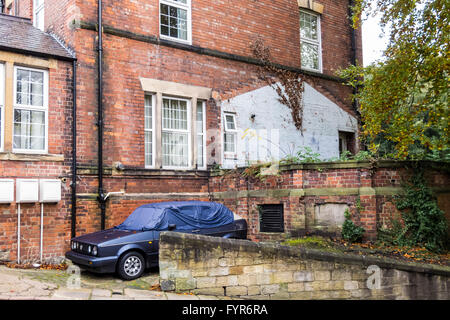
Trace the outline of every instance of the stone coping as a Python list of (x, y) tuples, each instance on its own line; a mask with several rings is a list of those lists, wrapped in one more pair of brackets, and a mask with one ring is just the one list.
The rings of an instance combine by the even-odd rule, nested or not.
[[(378, 168), (399, 168), (410, 167), (419, 163), (423, 164), (425, 167), (450, 172), (450, 162), (436, 161), (421, 161), (399, 160), (380, 160), (375, 163), (369, 161), (348, 160), (348, 161), (320, 162), (293, 164), (283, 164), (279, 165), (279, 171), (302, 170), (315, 170), (338, 169), (342, 169), (363, 168), (367, 169)], [(212, 171), (211, 172), (211, 176), (222, 176), (233, 169), (221, 169)], [(244, 170), (248, 167), (241, 167), (236, 170)]]
[(182, 245), (187, 241), (197, 248), (209, 251), (213, 248), (220, 247), (229, 250), (244, 250), (248, 252), (260, 253), (263, 257), (270, 258), (277, 258), (275, 257), (309, 259), (339, 263), (343, 263), (364, 266), (376, 265), (381, 268), (386, 268), (414, 272), (424, 273), (443, 276), (450, 277), (450, 267), (419, 263), (409, 262), (403, 262), (390, 258), (381, 258), (364, 255), (330, 252), (322, 250), (306, 248), (291, 247), (275, 244), (261, 243), (257, 243), (247, 240), (226, 239), (222, 238), (199, 235), (194, 235), (183, 233), (166, 231), (160, 233), (160, 244), (165, 242)]

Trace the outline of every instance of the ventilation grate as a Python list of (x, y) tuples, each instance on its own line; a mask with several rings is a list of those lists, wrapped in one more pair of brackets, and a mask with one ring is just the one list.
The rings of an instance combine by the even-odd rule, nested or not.
[(284, 232), (283, 206), (283, 204), (265, 204), (263, 205), (259, 205), (260, 219), (260, 232)]

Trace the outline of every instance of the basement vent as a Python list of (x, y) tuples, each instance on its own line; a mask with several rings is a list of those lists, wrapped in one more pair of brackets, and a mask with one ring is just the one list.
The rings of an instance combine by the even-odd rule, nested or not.
[(263, 205), (259, 205), (260, 223), (260, 232), (284, 232), (283, 206), (283, 204), (265, 204)]

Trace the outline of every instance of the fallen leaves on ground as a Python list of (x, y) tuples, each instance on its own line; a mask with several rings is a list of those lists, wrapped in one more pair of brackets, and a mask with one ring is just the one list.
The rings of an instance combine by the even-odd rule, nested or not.
[(160, 284), (154, 284), (156, 285), (152, 285), (150, 289), (150, 290), (155, 291), (161, 291), (161, 289)]
[(64, 263), (60, 264), (42, 264), (37, 267), (34, 266), (33, 263), (26, 263), (22, 264), (12, 263), (8, 263), (4, 264), (9, 268), (18, 269), (31, 269), (50, 270), (59, 270), (63, 271), (67, 269), (68, 265)]
[[(445, 252), (441, 254), (434, 253), (429, 251), (423, 247), (404, 247), (388, 245), (378, 242), (352, 243), (346, 241), (342, 239), (334, 238), (323, 238), (330, 246), (342, 252), (351, 253), (361, 255), (369, 255), (381, 257), (387, 257), (395, 259), (399, 259), (404, 261), (426, 263), (446, 266), (450, 266), (450, 252)], [(309, 241), (298, 241), (298, 245), (307, 244)], [(307, 239), (308, 237), (303, 238)]]

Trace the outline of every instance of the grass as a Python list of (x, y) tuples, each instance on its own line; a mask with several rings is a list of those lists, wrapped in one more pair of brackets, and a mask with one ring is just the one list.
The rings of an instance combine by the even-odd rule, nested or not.
[(421, 247), (406, 247), (390, 246), (380, 242), (356, 243), (350, 243), (340, 239), (335, 239), (318, 236), (305, 236), (305, 237), (289, 239), (281, 243), (283, 245), (297, 247), (301, 247), (317, 249), (332, 252), (350, 253), (364, 255), (370, 255), (380, 257), (388, 257), (404, 261), (424, 263), (434, 264), (446, 266), (450, 266), (450, 252), (445, 252), (441, 254), (432, 253)]
[(342, 252), (341, 248), (336, 247), (334, 243), (329, 239), (323, 237), (317, 236), (310, 236), (306, 237), (291, 239), (285, 241), (280, 244), (290, 246), (298, 246), (315, 249), (319, 249), (327, 251), (338, 252)]

